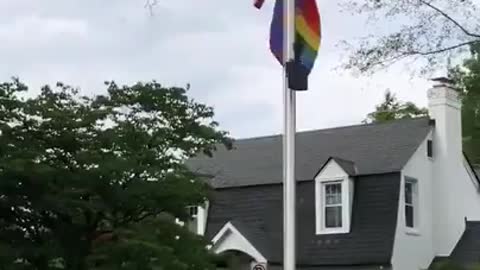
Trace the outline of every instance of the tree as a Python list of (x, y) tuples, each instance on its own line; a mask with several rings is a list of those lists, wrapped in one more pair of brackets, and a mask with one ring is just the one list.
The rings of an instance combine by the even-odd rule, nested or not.
[(462, 121), (463, 143), (463, 148), (466, 153), (473, 163), (480, 164), (480, 44), (471, 47), (471, 57), (464, 61), (463, 65), (458, 66), (450, 71), (450, 75), (457, 83), (456, 87), (461, 90), (462, 96)]
[(405, 59), (417, 60), (421, 59), (425, 61), (416, 61), (416, 65), (424, 72), (437, 68), (440, 64), (445, 64), (449, 56), (459, 56), (461, 52), (468, 51), (469, 46), (480, 43), (480, 21), (478, 17), (480, 2), (473, 0), (461, 0), (457, 1), (445, 0), (346, 0), (347, 4), (345, 6), (347, 10), (357, 14), (368, 15), (368, 22), (376, 27), (375, 34), (364, 37), (358, 42), (345, 42), (346, 48), (351, 54), (344, 66), (348, 69), (353, 69), (365, 73), (373, 72)]
[[(430, 268), (430, 269), (435, 270), (466, 270), (463, 266), (457, 263), (447, 260), (448, 261), (437, 262), (433, 264)], [(474, 270), (477, 268), (473, 268), (470, 270)]]
[(385, 93), (385, 98), (383, 102), (377, 106), (375, 111), (367, 115), (367, 119), (364, 120), (364, 123), (380, 123), (400, 119), (423, 117), (428, 115), (428, 110), (424, 108), (418, 108), (414, 103), (410, 102), (400, 102), (388, 89)]
[(71, 270), (98, 269), (214, 269), (203, 240), (174, 223), (174, 217), (187, 218), (186, 207), (203, 203), (208, 195), (208, 187), (204, 181), (185, 167), (182, 161), (200, 152), (211, 154), (218, 142), (230, 147), (231, 141), (212, 119), (214, 114), (212, 109), (187, 97), (185, 88), (165, 88), (155, 81), (120, 87), (114, 82), (106, 82), (108, 94), (91, 97), (81, 96), (76, 89), (58, 82), (55, 88), (44, 86), (38, 96), (26, 99), (22, 93), (28, 88), (16, 79), (0, 85), (0, 269), (67, 269)]

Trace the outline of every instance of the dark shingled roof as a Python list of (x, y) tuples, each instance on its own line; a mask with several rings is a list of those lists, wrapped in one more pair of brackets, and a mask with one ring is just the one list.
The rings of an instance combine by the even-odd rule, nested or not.
[(358, 171), (353, 161), (346, 160), (334, 157), (332, 157), (328, 159), (323, 166), (319, 171), (319, 172), (323, 170), (323, 168), (331, 161), (329, 160), (333, 160), (350, 176), (354, 176), (358, 174)]
[[(354, 178), (354, 199), (352, 213), (351, 233), (345, 234), (315, 235), (315, 204), (314, 181), (304, 181), (299, 183), (297, 187), (297, 253), (298, 263), (303, 266), (328, 266), (332, 268), (304, 268), (314, 270), (344, 269), (333, 266), (350, 265), (390, 265), (397, 219), (400, 184), (400, 172), (366, 176), (358, 176)], [(269, 263), (276, 264), (282, 263), (283, 238), (282, 207), (282, 184), (217, 189), (213, 193), (208, 216), (206, 236), (210, 239), (228, 222), (233, 220), (233, 224), (267, 259)]]
[(469, 267), (480, 263), (480, 221), (467, 221), (466, 226), (464, 233), (454, 249), (450, 257), (451, 260), (464, 266)]
[[(329, 157), (335, 157), (353, 162), (357, 170), (357, 175), (377, 174), (400, 171), (415, 151), (431, 129), (430, 119), (426, 118), (393, 121), (388, 123), (351, 126), (329, 129), (299, 132), (296, 137), (296, 180), (311, 180)], [(214, 176), (211, 180), (211, 185), (216, 188), (221, 188), (265, 184), (280, 183), (282, 179), (282, 136), (274, 136), (237, 140), (234, 145), (234, 149), (229, 151), (222, 147), (215, 152), (213, 158), (202, 156), (190, 160), (186, 163), (193, 171), (201, 174)]]

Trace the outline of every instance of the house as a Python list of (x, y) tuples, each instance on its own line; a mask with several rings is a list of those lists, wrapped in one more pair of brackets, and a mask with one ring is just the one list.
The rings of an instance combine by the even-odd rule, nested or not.
[[(389, 123), (360, 125), (302, 132), (297, 133), (296, 177), (297, 183), (297, 270), (365, 270), (382, 269), (405, 270), (428, 269), (433, 262), (448, 259), (467, 266), (480, 260), (480, 178), (462, 151), (461, 108), (457, 91), (446, 81), (440, 79), (428, 92), (430, 117), (394, 121)], [(269, 136), (236, 141), (234, 150), (218, 149), (212, 158), (200, 156), (188, 161), (188, 165), (197, 172), (211, 176), (210, 184), (214, 189), (211, 200), (195, 211), (196, 231), (211, 241), (211, 251), (221, 254), (235, 254), (245, 269), (282, 269), (282, 230), (282, 136)]]

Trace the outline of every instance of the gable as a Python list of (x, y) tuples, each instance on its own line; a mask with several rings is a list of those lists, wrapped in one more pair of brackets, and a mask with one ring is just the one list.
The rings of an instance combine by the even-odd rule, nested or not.
[[(352, 216), (352, 223), (351, 232), (347, 234), (316, 235), (315, 227), (314, 192), (314, 181), (307, 181), (299, 183), (297, 189), (297, 217), (298, 221), (297, 232), (298, 245), (297, 249), (298, 263), (304, 265), (341, 265), (364, 264), (389, 264), (391, 258), (396, 224), (400, 182), (400, 174), (395, 172), (390, 174), (364, 176), (355, 178), (355, 192)], [(261, 252), (267, 250), (266, 259), (271, 263), (277, 263), (282, 262), (283, 239), (282, 202), (282, 185), (268, 185), (222, 189), (216, 190), (213, 194), (208, 221), (206, 236), (210, 239), (218, 232), (225, 223), (231, 220), (241, 221), (244, 226), (255, 231), (262, 243)]]
[(344, 168), (342, 168), (336, 160), (332, 158), (330, 158), (327, 162), (320, 170), (318, 173), (315, 178), (323, 178), (328, 179), (341, 178), (348, 177), (349, 175)]
[(212, 239), (213, 245), (211, 249), (214, 253), (220, 254), (227, 251), (239, 251), (243, 253), (248, 255), (257, 262), (266, 262), (265, 258), (257, 249), (245, 235), (232, 223), (234, 222), (228, 221)]
[[(430, 120), (426, 118), (393, 121), (388, 123), (363, 125), (303, 132), (296, 133), (296, 177), (298, 181), (312, 180), (323, 163), (324, 165), (331, 156), (354, 162), (356, 170), (356, 175), (380, 174), (400, 171), (431, 130)], [(211, 176), (210, 183), (214, 188), (224, 188), (255, 185), (282, 183), (282, 137), (279, 135), (266, 137), (238, 140), (234, 144), (234, 149), (229, 151), (223, 147), (219, 147), (212, 157), (200, 156), (189, 160), (187, 164), (191, 170), (200, 174)]]

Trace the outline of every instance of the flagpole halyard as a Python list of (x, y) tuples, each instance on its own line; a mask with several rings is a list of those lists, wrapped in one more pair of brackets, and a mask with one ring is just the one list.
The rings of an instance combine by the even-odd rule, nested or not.
[(295, 147), (296, 117), (296, 91), (289, 88), (287, 69), (287, 63), (294, 58), (295, 20), (295, 0), (284, 0), (284, 17), (283, 28), (284, 46), (283, 56), (284, 64), (283, 80), (284, 88), (284, 125), (283, 148), (283, 186), (284, 196), (283, 201), (284, 221), (284, 244), (284, 270), (295, 270), (296, 264), (296, 238), (295, 234), (296, 218), (296, 191), (295, 168)]

